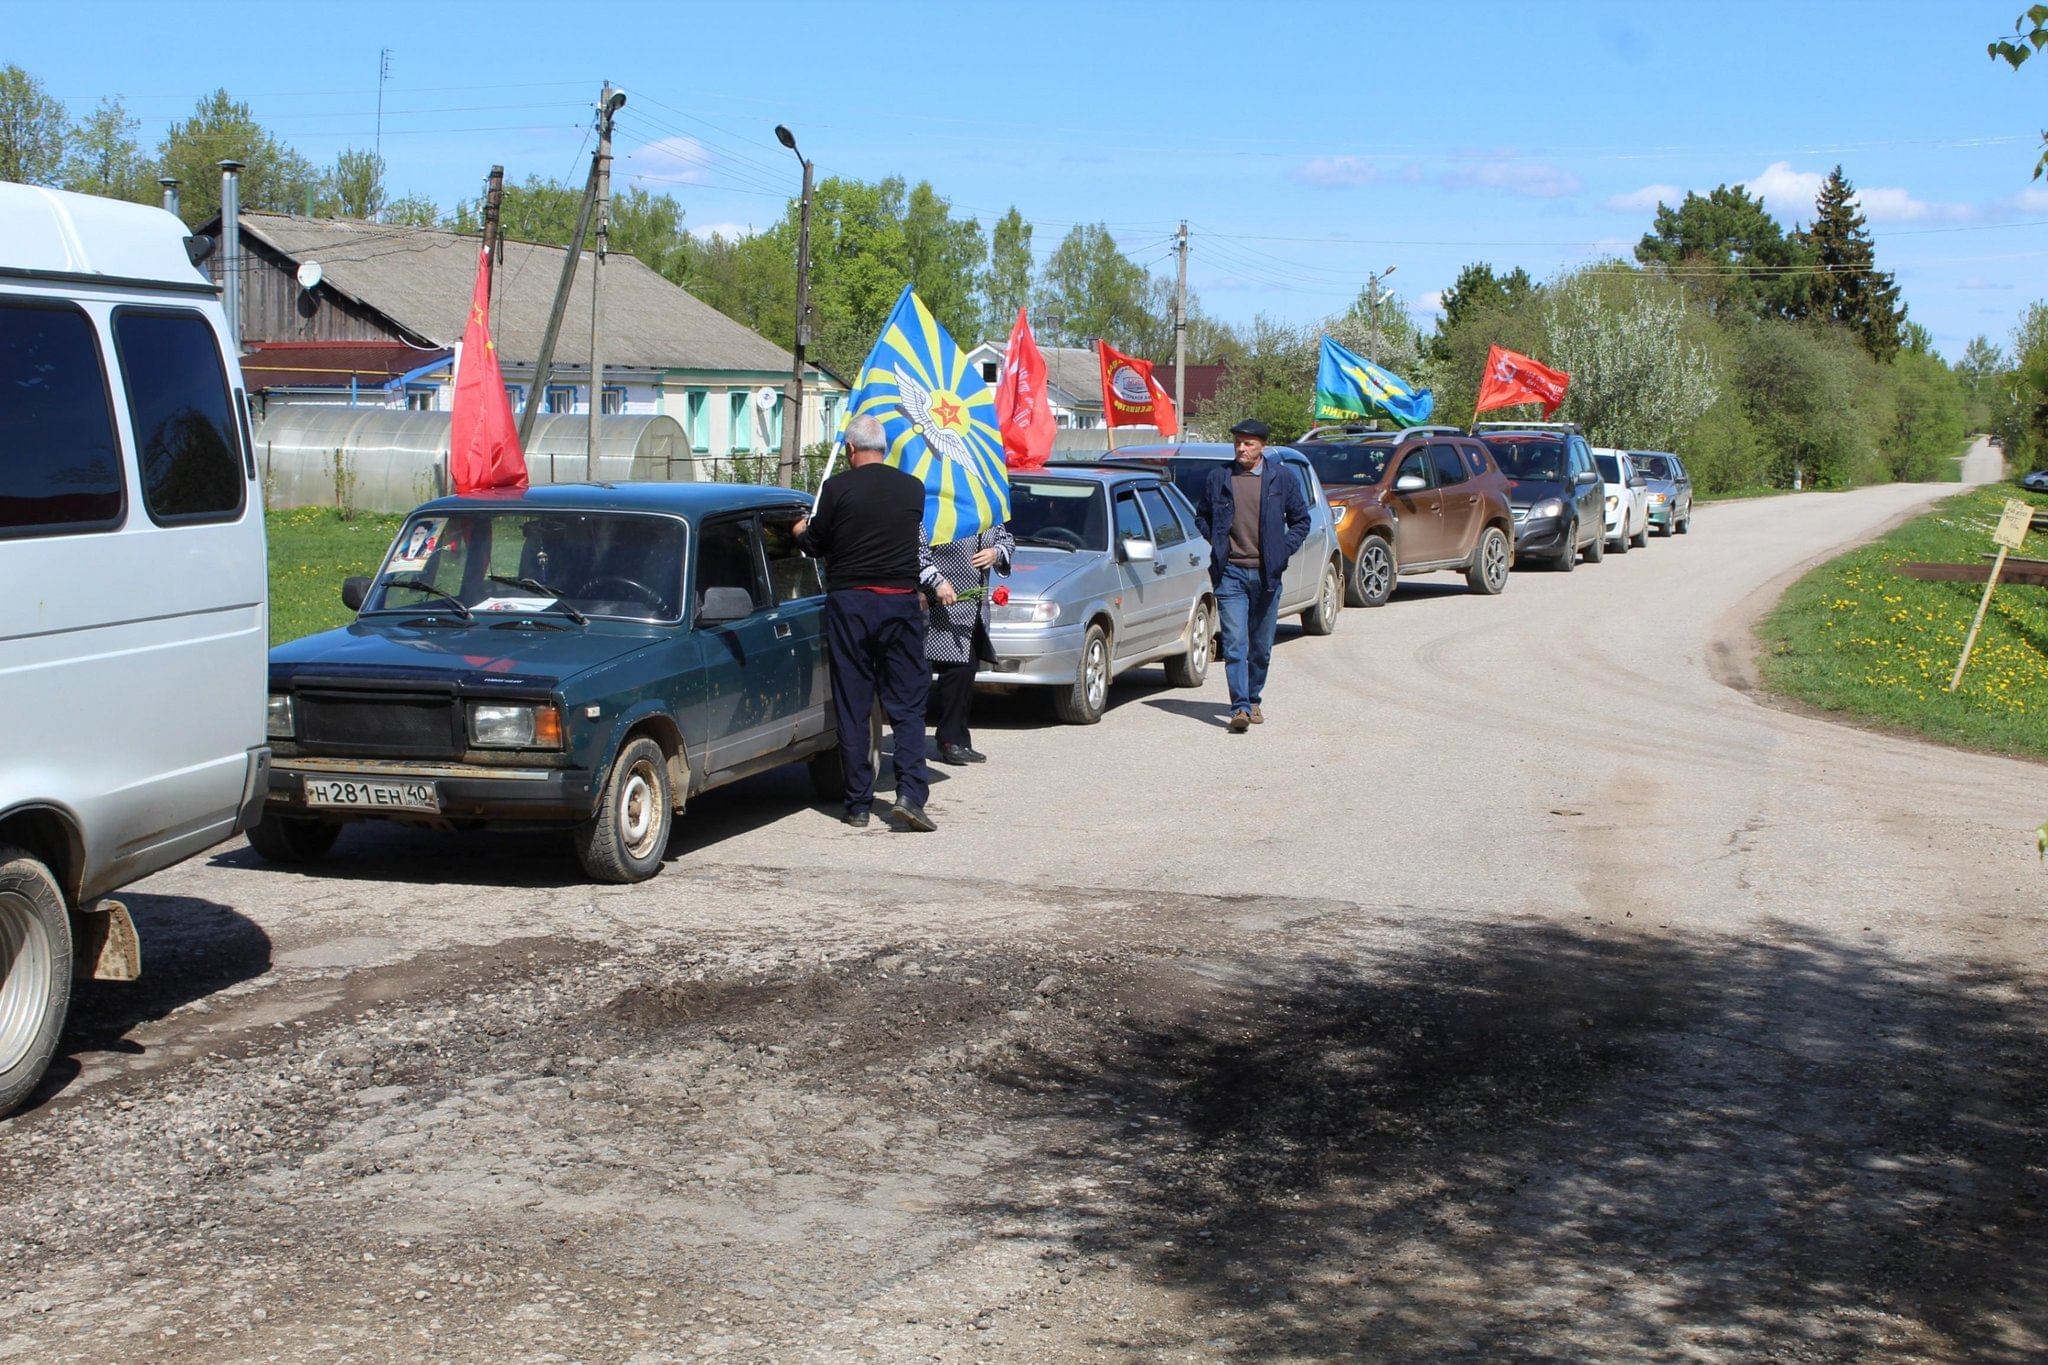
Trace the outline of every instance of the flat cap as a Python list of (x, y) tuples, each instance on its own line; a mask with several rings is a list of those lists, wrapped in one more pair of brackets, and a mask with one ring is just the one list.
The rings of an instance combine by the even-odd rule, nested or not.
[(1249, 418), (1239, 422), (1230, 429), (1230, 433), (1234, 436), (1250, 437), (1264, 440), (1270, 437), (1269, 425), (1255, 418)]

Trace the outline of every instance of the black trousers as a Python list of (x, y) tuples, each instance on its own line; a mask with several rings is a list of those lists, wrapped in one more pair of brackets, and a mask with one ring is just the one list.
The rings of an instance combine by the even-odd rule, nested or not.
[(846, 786), (844, 799), (847, 811), (867, 811), (874, 797), (873, 771), (869, 758), (869, 722), (877, 697), (894, 736), (895, 797), (899, 803), (922, 808), (929, 790), (924, 723), (930, 676), (923, 649), (927, 617), (922, 593), (884, 594), (855, 589), (830, 592), (827, 599), (826, 626), (835, 719)]
[(935, 725), (937, 743), (941, 746), (971, 747), (969, 722), (977, 664), (972, 663), (934, 663), (929, 716)]

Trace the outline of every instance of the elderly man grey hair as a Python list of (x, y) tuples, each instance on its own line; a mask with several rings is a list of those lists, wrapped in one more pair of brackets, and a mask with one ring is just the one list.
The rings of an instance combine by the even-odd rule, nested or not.
[(878, 455), (886, 453), (888, 444), (885, 430), (881, 422), (871, 415), (858, 415), (849, 420), (843, 438), (850, 460), (856, 453), (871, 452)]

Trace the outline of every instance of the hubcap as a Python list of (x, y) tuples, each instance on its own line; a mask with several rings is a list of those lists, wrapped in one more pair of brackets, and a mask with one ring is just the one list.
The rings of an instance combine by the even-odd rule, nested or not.
[(1485, 573), (1490, 586), (1497, 586), (1505, 580), (1507, 555), (1504, 537), (1496, 532), (1488, 537), (1485, 553)]
[(1334, 570), (1328, 570), (1324, 577), (1321, 610), (1326, 621), (1334, 619), (1337, 609), (1337, 601), (1339, 593), (1338, 576)]
[(1091, 710), (1099, 709), (1105, 702), (1108, 674), (1105, 645), (1099, 637), (1091, 641), (1084, 664), (1084, 686), (1089, 705)]
[(1359, 560), (1362, 596), (1373, 599), (1386, 595), (1390, 589), (1391, 567), (1390, 557), (1384, 546), (1376, 539), (1368, 541)]
[(0, 891), (0, 1073), (13, 1068), (28, 1054), (40, 1032), (49, 1005), (52, 949), (46, 928), (31, 902), (17, 893)]
[(633, 858), (643, 858), (648, 855), (662, 824), (658, 778), (647, 763), (639, 762), (630, 770), (622, 787), (620, 798), (619, 825), (622, 843)]
[(1190, 650), (1190, 659), (1194, 669), (1199, 672), (1207, 668), (1209, 660), (1211, 630), (1208, 612), (1205, 607), (1197, 607)]

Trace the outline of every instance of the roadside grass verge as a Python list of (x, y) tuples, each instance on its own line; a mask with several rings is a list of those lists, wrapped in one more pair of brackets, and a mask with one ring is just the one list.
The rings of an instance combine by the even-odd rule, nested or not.
[(269, 561), (270, 639), (272, 646), (347, 623), (353, 615), (340, 599), (340, 587), (343, 577), (373, 572), (404, 518), (400, 516), (359, 513), (344, 521), (334, 508), (304, 507), (267, 513), (266, 519)]
[(1771, 486), (1752, 486), (1707, 493), (1695, 491), (1694, 502), (1700, 504), (1788, 495), (1794, 493), (1793, 489)]
[[(2048, 588), (2001, 586), (1994, 595), (1960, 689), (1953, 696), (1945, 690), (1982, 591), (1981, 583), (1921, 582), (1897, 575), (1895, 567), (1905, 561), (1974, 562), (1995, 549), (1990, 536), (2007, 496), (2020, 496), (2048, 508), (2048, 499), (1998, 483), (1953, 497), (1874, 542), (1823, 564), (1800, 579), (1759, 625), (1761, 676), (1768, 687), (1812, 706), (1958, 744), (2016, 755), (2048, 758)], [(2047, 537), (2020, 553), (2048, 551)]]

